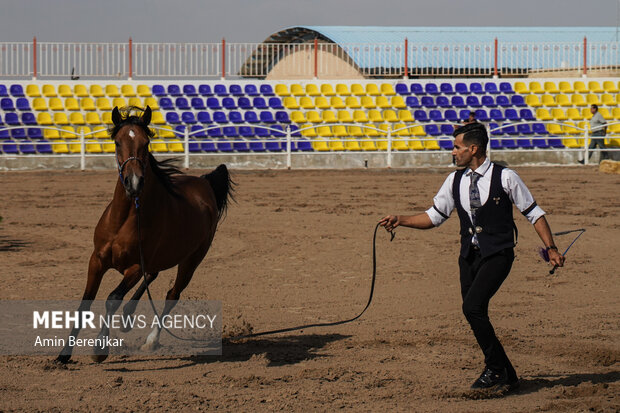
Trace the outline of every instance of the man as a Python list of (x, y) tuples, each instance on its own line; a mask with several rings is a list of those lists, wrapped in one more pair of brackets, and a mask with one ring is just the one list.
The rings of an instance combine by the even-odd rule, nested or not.
[(470, 111), (467, 119), (463, 120), (463, 123), (466, 124), (477, 122), (476, 118), (475, 113), (474, 111)]
[[(604, 140), (606, 133), (606, 124), (605, 120), (602, 115), (598, 110), (598, 106), (596, 104), (592, 104), (590, 110), (593, 115), (590, 121), (591, 137), (589, 145), (589, 149), (595, 149), (597, 146), (604, 150), (606, 148)], [(600, 151), (600, 159), (607, 159), (607, 151)], [(589, 152), (589, 159), (590, 159), (594, 152)], [(580, 163), (584, 163), (581, 160)]]
[(461, 291), (463, 302), (463, 311), (485, 356), (485, 370), (472, 385), (472, 389), (512, 389), (518, 386), (518, 377), (501, 344), (497, 338), (488, 317), (488, 303), (509, 273), (513, 262), (516, 230), (512, 214), (513, 202), (532, 224), (546, 247), (552, 265), (563, 266), (565, 258), (557, 250), (544, 212), (536, 203), (527, 187), (514, 171), (492, 163), (485, 157), (488, 138), (486, 129), (481, 123), (471, 123), (454, 130), (455, 139), (453, 153), (457, 166), (465, 168), (450, 174), (435, 197), (433, 206), (424, 213), (410, 216), (388, 215), (379, 222), (389, 231), (399, 226), (421, 229), (428, 229), (441, 225), (456, 207), (461, 224), (461, 244), (459, 260)]

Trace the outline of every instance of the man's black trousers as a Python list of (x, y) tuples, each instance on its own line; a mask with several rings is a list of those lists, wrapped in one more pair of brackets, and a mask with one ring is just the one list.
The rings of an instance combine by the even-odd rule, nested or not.
[(488, 309), (489, 301), (498, 290), (510, 271), (514, 258), (514, 248), (508, 248), (483, 259), (478, 250), (471, 248), (468, 258), (459, 257), (461, 292), (463, 300), (463, 312), (471, 327), (478, 343), (484, 354), (486, 367), (496, 371), (502, 371), (505, 367), (510, 381), (517, 379), (516, 373), (495, 333), (488, 316)]

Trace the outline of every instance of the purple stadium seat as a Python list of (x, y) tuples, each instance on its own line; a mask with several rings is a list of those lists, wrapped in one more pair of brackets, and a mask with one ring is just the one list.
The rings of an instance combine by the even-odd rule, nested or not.
[(495, 121), (503, 121), (505, 120), (505, 116), (503, 114), (501, 110), (497, 109), (491, 109), (489, 118)]
[(23, 97), (25, 96), (24, 93), (22, 86), (19, 84), (12, 84), (10, 87), (10, 94), (14, 97)]
[(456, 95), (458, 96), (453, 96), (451, 99), (451, 103), (453, 107), (457, 108), (461, 108), (466, 107), (463, 97)]
[(432, 124), (428, 124), (423, 126), (427, 135), (432, 136), (439, 136), (441, 133), (439, 128), (438, 125)]
[(218, 98), (214, 97), (208, 97), (206, 101), (206, 104), (207, 108), (214, 110), (221, 109), (222, 107)]
[(433, 108), (437, 107), (433, 97), (431, 96), (422, 96), (421, 101), (421, 105), (426, 108)]
[(438, 107), (445, 108), (451, 107), (451, 104), (449, 98), (445, 96), (438, 96), (436, 99), (436, 103)]
[(497, 105), (493, 97), (494, 96), (487, 95), (485, 95), (481, 97), (481, 102), (482, 106), (490, 108), (497, 107)]
[(272, 97), (268, 99), (268, 104), (271, 109), (284, 109), (280, 98), (278, 97)]
[(198, 92), (201, 96), (210, 97), (208, 96), (213, 96), (213, 93), (210, 85), (206, 84), (201, 84), (200, 86), (199, 84)]
[(291, 123), (288, 113), (285, 111), (276, 111), (275, 116), (276, 122), (283, 123)]
[(442, 113), (441, 112), (441, 111), (434, 109), (436, 110), (431, 110), (429, 113), (429, 119), (432, 121), (436, 122), (440, 122), (444, 121), (444, 118)]
[(167, 88), (168, 95), (173, 97), (180, 96), (183, 94), (179, 85), (175, 84), (169, 84)]
[(228, 96), (228, 90), (225, 85), (220, 84), (216, 84), (213, 90), (215, 94), (216, 95), (221, 97)]
[(207, 137), (207, 132), (203, 129), (205, 129), (204, 126), (200, 125), (192, 125), (190, 129), (190, 133), (192, 137), (197, 138), (203, 138)]
[(523, 96), (515, 94), (516, 95), (511, 96), (511, 102), (513, 106), (522, 107), (526, 107), (527, 105), (524, 100)]
[(240, 112), (236, 111), (233, 111), (229, 112), (229, 118), (230, 122), (235, 123), (243, 123), (244, 121), (243, 117)]
[(170, 124), (177, 124), (181, 123), (178, 113), (174, 112), (170, 112), (166, 113), (166, 122)]
[(214, 138), (218, 138), (223, 137), (222, 129), (219, 127), (215, 128), (210, 128), (207, 130), (208, 136)]
[(183, 86), (183, 93), (185, 96), (192, 97), (197, 96), (198, 94), (194, 85), (190, 84), (187, 84)]
[(421, 84), (417, 83), (412, 83), (410, 86), (411, 93), (415, 95), (421, 95), (425, 94), (424, 89)]
[(165, 110), (174, 110), (174, 105), (171, 98), (165, 97), (163, 97), (159, 99), (159, 103), (160, 109)]
[(468, 107), (477, 108), (481, 107), (481, 105), (477, 96), (472, 96), (467, 96), (466, 99), (466, 104)]
[(399, 83), (395, 85), (395, 90), (397, 94), (405, 96), (410, 95), (410, 90), (408, 86), (406, 84), (402, 83)]
[(0, 97), (7, 97), (9, 96), (7, 90), (6, 85), (2, 84), (0, 84)]
[(530, 109), (521, 109), (519, 112), (521, 119), (525, 120), (526, 121), (530, 121), (537, 120)]
[(0, 142), (0, 147), (1, 151), (7, 154), (17, 154), (19, 153), (18, 146), (15, 141), (11, 140), (6, 140), (1, 143)]
[(12, 99), (10, 98), (2, 98), (0, 101), (0, 109), (4, 110), (5, 111), (14, 111), (15, 109), (14, 103)]
[(502, 144), (500, 140), (492, 136), (493, 137), (490, 137), (489, 141), (491, 149), (496, 150), (502, 149)]
[(191, 105), (193, 109), (198, 110), (203, 110), (206, 108), (204, 99), (200, 97), (192, 97), (191, 100)]
[(16, 100), (16, 106), (17, 110), (23, 111), (27, 111), (31, 110), (29, 102), (27, 98), (25, 98), (21, 97)]
[(414, 113), (414, 119), (420, 122), (428, 122), (429, 120), (427, 113), (423, 110), (415, 110)]
[(275, 120), (272, 113), (268, 111), (261, 111), (259, 117), (260, 115), (260, 121), (264, 123), (275, 123)]
[(235, 96), (243, 96), (244, 94), (243, 90), (240, 85), (235, 84), (231, 84), (229, 87), (229, 91), (230, 95)]
[(11, 137), (14, 139), (25, 139), (27, 138), (26, 133), (26, 131), (22, 128), (11, 129)]
[(248, 111), (244, 112), (244, 119), (246, 123), (258, 123), (259, 121), (257, 114), (253, 111)]
[(274, 96), (273, 88), (268, 84), (261, 84), (259, 90), (261, 95), (269, 97), (270, 96)]
[(443, 124), (441, 125), (440, 126), (440, 131), (441, 135), (443, 135), (452, 136), (452, 135), (454, 131), (454, 126), (452, 125), (447, 124)]
[(548, 132), (544, 124), (542, 123), (533, 123), (532, 126), (533, 133), (537, 135), (544, 136), (548, 135)]
[(28, 154), (26, 155), (36, 154), (37, 152), (34, 143), (28, 142), (29, 143), (23, 142), (22, 143), (19, 148), (22, 154)]
[(25, 125), (37, 125), (37, 121), (35, 116), (33, 113), (29, 112), (25, 112), (23, 113), (22, 114), (22, 123)]
[(482, 109), (477, 109), (479, 110), (475, 110), (475, 116), (478, 121), (485, 122), (489, 121), (490, 119), (488, 115), (486, 110)]
[(418, 98), (415, 96), (408, 96), (406, 99), (406, 104), (408, 107), (415, 108), (420, 108), (421, 106), (421, 105)]
[(249, 98), (245, 97), (240, 97), (237, 102), (240, 109), (246, 110), (254, 108)]
[(43, 139), (36, 141), (35, 147), (38, 153), (41, 154), (51, 154), (53, 151), (51, 145), (49, 141), (44, 139)]
[(508, 82), (501, 82), (499, 86), (501, 93), (508, 94), (514, 94), (514, 91), (511, 84)]
[(163, 85), (155, 84), (157, 85), (153, 85), (152, 90), (152, 94), (157, 97), (166, 96), (166, 91)]
[(455, 92), (451, 83), (441, 83), (440, 88), (441, 93), (445, 95), (451, 95), (455, 93)]
[(21, 125), (19, 118), (17, 113), (10, 112), (5, 115), (5, 123), (8, 125), (13, 126), (17, 126)]
[(222, 100), (222, 107), (229, 110), (232, 110), (237, 108), (237, 104), (234, 98), (230, 97), (224, 97)]
[(253, 104), (254, 108), (259, 109), (268, 109), (268, 107), (264, 98), (262, 97), (255, 97), (253, 100)]
[(531, 135), (533, 134), (533, 130), (531, 128), (529, 124), (521, 124), (517, 125), (517, 130), (519, 134), (524, 135)]
[(245, 95), (250, 96), (258, 96), (259, 94), (259, 92), (255, 84), (246, 84), (244, 87)]
[(246, 126), (239, 126), (239, 135), (242, 137), (247, 138), (251, 138), (255, 136), (253, 131), (252, 127)]
[(455, 84), (455, 92), (460, 95), (465, 95), (469, 94), (469, 90), (466, 84), (461, 82)]
[(481, 84), (478, 82), (472, 82), (470, 85), (469, 90), (470, 88), (470, 93), (475, 94), (483, 94), (484, 92), (484, 91)]
[(521, 120), (519, 115), (515, 109), (506, 109), (504, 113), (505, 116), (507, 120), (513, 121), (517, 121)]
[(428, 94), (435, 95), (440, 93), (436, 84), (434, 83), (426, 83), (425, 88), (425, 92)]
[(187, 110), (191, 109), (191, 108), (187, 99), (188, 98), (182, 97), (178, 97), (177, 99), (176, 97), (175, 104), (176, 108), (182, 110)]
[(43, 137), (42, 130), (39, 128), (28, 128), (27, 131), (28, 137), (31, 139), (42, 139)]
[(459, 111), (459, 116), (461, 120), (467, 120), (469, 116), (470, 112), (470, 110), (468, 109), (463, 109)]
[(488, 126), (489, 129), (492, 136), (500, 136), (504, 135), (503, 129), (500, 128), (499, 124), (494, 122), (490, 122)]
[(486, 82), (484, 88), (485, 92), (491, 94), (498, 94), (499, 92), (498, 88), (496, 83), (492, 82)]
[(198, 122), (202, 123), (203, 124), (211, 124), (212, 122), (212, 120), (209, 112), (204, 111), (200, 111), (199, 113), (198, 111), (197, 118)]
[(503, 95), (499, 95), (496, 99), (496, 104), (501, 107), (508, 107), (512, 106), (512, 105), (508, 97)]
[(214, 122), (219, 123), (228, 123), (228, 120), (225, 112), (221, 111), (215, 111), (213, 114), (213, 118)]
[(0, 140), (6, 140), (10, 138), (10, 133), (8, 129), (1, 129), (0, 127)]
[(444, 116), (447, 122), (448, 121), (453, 122), (458, 122), (459, 120), (456, 111), (452, 109), (451, 109), (444, 111)]
[(548, 143), (546, 138), (539, 137), (535, 137), (531, 139), (531, 140), (533, 147), (542, 149), (549, 148), (549, 143)]
[(188, 124), (194, 124), (197, 122), (193, 112), (188, 111), (181, 113), (181, 119), (183, 123)]

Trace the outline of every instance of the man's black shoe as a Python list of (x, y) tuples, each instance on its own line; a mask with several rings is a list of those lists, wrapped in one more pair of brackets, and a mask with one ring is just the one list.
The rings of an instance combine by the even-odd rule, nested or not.
[(584, 164), (584, 160), (578, 160), (578, 163), (583, 165)]
[[(471, 387), (471, 389), (488, 389), (493, 388), (497, 386), (509, 386), (506, 370), (504, 369), (499, 372), (494, 371), (488, 368), (482, 372), (479, 378), (475, 381)], [(515, 382), (518, 383), (518, 380)]]

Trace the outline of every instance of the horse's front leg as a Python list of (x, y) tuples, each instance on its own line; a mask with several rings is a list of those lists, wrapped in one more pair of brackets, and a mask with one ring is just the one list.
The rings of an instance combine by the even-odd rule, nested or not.
[[(157, 272), (151, 274), (146, 274), (146, 281), (142, 281), (142, 282), (133, 295), (129, 301), (129, 302), (124, 305), (123, 309), (123, 313), (125, 317), (133, 315), (136, 309), (138, 302), (146, 290), (148, 286), (156, 279), (159, 273)], [(127, 332), (131, 330), (133, 325), (131, 323), (127, 323), (122, 325), (120, 329), (123, 332)]]
[[(135, 264), (124, 271), (124, 275), (123, 279), (107, 298), (105, 306), (106, 306), (106, 319), (109, 323), (112, 317), (121, 304), (124, 297), (131, 288), (133, 288), (140, 278), (141, 273), (139, 264)], [(95, 362), (102, 362), (107, 358), (110, 350), (106, 344), (106, 339), (109, 335), (109, 327), (104, 323), (97, 338), (101, 344), (96, 346), (92, 357)]]

